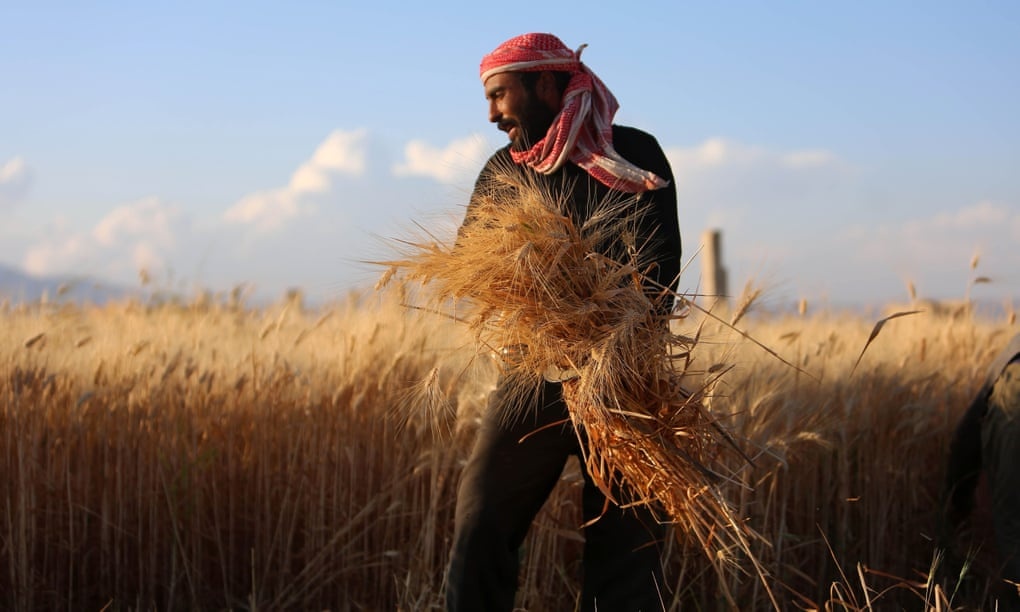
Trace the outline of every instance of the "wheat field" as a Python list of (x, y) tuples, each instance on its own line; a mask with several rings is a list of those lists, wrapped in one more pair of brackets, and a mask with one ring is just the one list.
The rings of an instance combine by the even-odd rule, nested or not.
[[(15, 610), (313, 610), (440, 610), (458, 475), (497, 372), (488, 356), (477, 354), (470, 333), (455, 321), (406, 306), (396, 291), (353, 294), (326, 306), (307, 309), (296, 295), (270, 306), (252, 307), (240, 299), (206, 295), (192, 300), (131, 301), (98, 307), (49, 302), (2, 305), (0, 344), (0, 608)], [(950, 436), (997, 350), (1018, 330), (1012, 310), (1004, 318), (925, 311), (889, 320), (870, 341), (876, 319), (844, 314), (772, 314), (752, 308), (737, 326), (783, 360), (728, 327), (705, 322), (695, 357), (705, 369), (729, 368), (710, 399), (711, 410), (744, 438), (754, 465), (733, 466), (740, 477), (726, 486), (727, 495), (762, 539), (754, 543), (783, 609), (969, 609), (988, 605), (992, 596), (986, 520), (979, 511), (946, 558), (936, 557), (940, 490)], [(517, 605), (532, 611), (573, 609), (580, 581), (579, 467), (573, 462), (527, 536)], [(666, 558), (672, 590), (665, 609), (727, 609), (719, 579), (703, 557), (683, 548), (679, 537)], [(771, 608), (760, 582), (750, 569), (730, 575), (742, 609)]]

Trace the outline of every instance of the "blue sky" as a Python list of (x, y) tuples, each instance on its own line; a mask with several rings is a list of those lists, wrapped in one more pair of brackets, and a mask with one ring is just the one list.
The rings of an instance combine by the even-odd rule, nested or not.
[(477, 67), (482, 55), (507, 38), (528, 31), (552, 31), (573, 48), (587, 42), (583, 58), (622, 102), (617, 121), (653, 132), (670, 157), (677, 180), (685, 259), (694, 258), (681, 286), (697, 287), (700, 234), (711, 226), (721, 228), (733, 292), (751, 277), (773, 302), (876, 303), (906, 299), (908, 281), (925, 297), (961, 298), (977, 274), (994, 280), (972, 288), (974, 298), (1020, 301), (1020, 30), (1020, 4), (1013, 2), (915, 2), (633, 3), (590, 6), (541, 4), (339, 2), (24, 3), (0, 7), (0, 262), (40, 275), (84, 274), (134, 286), (141, 266), (165, 285), (225, 289), (246, 281), (268, 296), (299, 285), (312, 296), (329, 298), (372, 283), (379, 271), (358, 261), (391, 255), (387, 239), (407, 236), (412, 220), (448, 231), (457, 224), (477, 169), (505, 137), (488, 123)]

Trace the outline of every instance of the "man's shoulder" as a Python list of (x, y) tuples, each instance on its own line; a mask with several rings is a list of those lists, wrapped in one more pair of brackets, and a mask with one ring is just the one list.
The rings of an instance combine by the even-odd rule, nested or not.
[(612, 124), (614, 148), (617, 143), (630, 143), (659, 146), (656, 139), (652, 134), (640, 129), (628, 126)]
[(652, 172), (668, 181), (672, 181), (672, 174), (666, 154), (655, 137), (648, 132), (632, 127), (613, 124), (613, 149), (626, 160), (641, 168)]
[(506, 185), (505, 177), (511, 172), (521, 172), (521, 166), (515, 164), (511, 155), (509, 145), (497, 149), (492, 153), (479, 172), (475, 184), (475, 191), (496, 189)]
[(479, 178), (487, 174), (491, 174), (500, 170), (506, 170), (514, 165), (510, 152), (510, 147), (508, 145), (498, 149), (492, 153), (483, 166)]
[[(658, 141), (652, 134), (637, 128), (613, 124), (613, 149), (627, 160), (638, 166), (660, 174), (663, 168), (657, 167), (662, 165), (665, 154)], [(651, 165), (656, 168), (647, 167)]]
[(510, 152), (510, 145), (505, 145), (494, 152), (488, 159), (487, 164), (500, 163), (504, 163), (508, 160), (513, 161)]

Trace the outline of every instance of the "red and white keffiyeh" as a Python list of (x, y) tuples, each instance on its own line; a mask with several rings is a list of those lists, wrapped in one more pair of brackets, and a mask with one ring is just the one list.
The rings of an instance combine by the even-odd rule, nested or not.
[(562, 108), (545, 136), (527, 151), (511, 151), (514, 162), (526, 164), (541, 173), (550, 174), (556, 171), (568, 160), (582, 168), (598, 181), (611, 188), (628, 193), (637, 193), (666, 186), (669, 182), (655, 174), (631, 164), (616, 152), (612, 143), (612, 121), (619, 107), (618, 102), (602, 81), (580, 60), (580, 55), (586, 45), (582, 45), (576, 52), (572, 51), (555, 35), (541, 33), (529, 33), (507, 40), (481, 60), (480, 75), (483, 83), (492, 75), (504, 72), (563, 71), (572, 75), (564, 94)]

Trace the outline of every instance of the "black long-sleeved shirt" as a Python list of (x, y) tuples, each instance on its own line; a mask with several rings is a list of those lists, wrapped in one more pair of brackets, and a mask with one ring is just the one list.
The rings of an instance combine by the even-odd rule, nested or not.
[[(670, 183), (666, 187), (636, 194), (635, 206), (645, 211), (639, 221), (636, 242), (642, 253), (642, 262), (653, 265), (648, 273), (651, 280), (674, 291), (681, 268), (681, 240), (678, 220), (676, 192), (672, 171), (664, 153), (654, 137), (638, 129), (613, 125), (613, 148), (624, 158), (638, 167), (652, 172)], [(578, 228), (586, 222), (597, 204), (611, 198), (619, 200), (631, 195), (612, 190), (592, 177), (584, 170), (575, 164), (568, 162), (550, 176), (536, 173), (536, 178), (556, 197), (562, 196), (564, 189), (570, 189), (569, 212)], [(479, 175), (464, 221), (464, 226), (476, 220), (474, 204), (479, 195), (493, 188), (492, 175), (500, 168), (513, 167), (508, 145), (496, 152), (489, 160)], [(599, 247), (600, 252), (623, 263), (626, 252), (622, 244), (606, 244)]]

